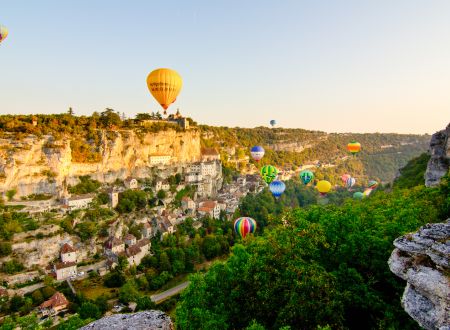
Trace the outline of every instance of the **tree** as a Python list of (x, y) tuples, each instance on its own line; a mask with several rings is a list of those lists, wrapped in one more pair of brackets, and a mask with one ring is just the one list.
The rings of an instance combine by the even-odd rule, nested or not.
[(157, 193), (157, 198), (161, 200), (165, 199), (167, 196), (166, 192), (165, 191), (161, 189), (161, 191), (160, 189)]
[(120, 127), (122, 122), (121, 117), (120, 119), (120, 115), (116, 114), (113, 109), (107, 108), (106, 110), (100, 113), (100, 117), (99, 120), (103, 127), (106, 128), (110, 128), (114, 126)]
[(12, 252), (12, 248), (11, 243), (7, 242), (0, 242), (0, 257), (2, 257), (10, 255)]
[(136, 302), (137, 304), (136, 311), (150, 310), (156, 308), (156, 304), (153, 302), (149, 296), (144, 295), (144, 296), (139, 297)]
[(69, 107), (68, 113), (71, 117), (72, 116), (74, 115), (74, 111), (73, 111), (72, 107)]
[(44, 298), (44, 300), (48, 299), (56, 293), (56, 291), (53, 287), (49, 286), (47, 286), (43, 288), (42, 287), (41, 291)]
[(134, 281), (128, 281), (120, 288), (119, 293), (119, 300), (123, 303), (136, 302), (140, 296), (140, 294)]
[(106, 295), (102, 294), (95, 299), (95, 304), (99, 309), (102, 315), (106, 312), (107, 312), (109, 308), (108, 303), (108, 298)]
[(136, 114), (136, 117), (135, 117), (137, 121), (151, 120), (152, 118), (152, 116), (150, 114), (146, 113), (140, 113)]
[(78, 312), (78, 313), (81, 319), (88, 319), (92, 318), (93, 319), (97, 319), (101, 317), (101, 312), (98, 307), (94, 304), (90, 302), (83, 302)]
[(40, 290), (35, 290), (32, 294), (31, 296), (35, 305), (40, 305), (44, 300), (44, 298)]
[(23, 306), (24, 302), (24, 298), (18, 295), (14, 295), (11, 299), (10, 301), (10, 305), (9, 307), (10, 311), (14, 312), (18, 312), (21, 307)]
[(8, 190), (6, 193), (6, 194), (8, 201), (11, 201), (13, 199), (17, 192), (15, 189), (10, 189), (12, 190)]
[(76, 330), (92, 322), (94, 320), (92, 319), (84, 319), (86, 320), (81, 319), (79, 315), (75, 315), (71, 317), (68, 320), (64, 321), (57, 326), (57, 330)]
[(122, 272), (115, 270), (105, 275), (104, 280), (104, 285), (109, 288), (115, 288), (120, 287), (125, 283), (126, 279)]

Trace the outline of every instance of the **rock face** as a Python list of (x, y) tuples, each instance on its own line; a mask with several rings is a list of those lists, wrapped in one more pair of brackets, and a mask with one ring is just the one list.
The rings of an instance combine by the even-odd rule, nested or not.
[(170, 164), (180, 164), (193, 162), (201, 160), (200, 133), (196, 130), (191, 130), (180, 132), (170, 129), (154, 133), (139, 133), (129, 130), (101, 132), (102, 137), (98, 148), (101, 155), (101, 162), (79, 163), (73, 161), (70, 141), (70, 137), (56, 142), (51, 135), (40, 138), (31, 135), (19, 141), (12, 136), (11, 139), (0, 139), (0, 193), (13, 189), (17, 190), (16, 198), (33, 194), (55, 194), (60, 190), (64, 180), (69, 184), (77, 184), (79, 176), (88, 175), (101, 182), (113, 182), (117, 179), (124, 179), (129, 176), (140, 178), (147, 177), (155, 165), (151, 163), (150, 155), (164, 155), (171, 156)]
[(430, 330), (450, 330), (450, 218), (446, 223), (428, 224), (420, 228), (418, 232), (397, 238), (394, 242), (395, 248), (388, 262), (391, 272), (408, 282), (402, 298), (402, 304), (406, 312), (423, 327)]
[(151, 311), (147, 311), (130, 314), (118, 314), (100, 319), (81, 328), (81, 330), (100, 330), (104, 329), (117, 330), (126, 330), (130, 329), (137, 330), (152, 330), (156, 329), (165, 330), (173, 330), (175, 329), (170, 317), (163, 312), (152, 310)]
[(450, 132), (450, 123), (445, 129), (440, 131), (433, 134), (431, 139), (429, 152), (431, 157), (428, 163), (426, 172), (425, 173), (425, 185), (428, 187), (435, 186), (439, 184), (441, 178), (449, 171), (450, 165), (450, 138), (449, 140)]

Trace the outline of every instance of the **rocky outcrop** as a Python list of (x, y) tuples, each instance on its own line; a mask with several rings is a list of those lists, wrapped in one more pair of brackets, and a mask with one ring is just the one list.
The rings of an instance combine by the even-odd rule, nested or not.
[(152, 310), (151, 311), (147, 311), (130, 314), (118, 314), (102, 318), (81, 328), (81, 330), (100, 330), (104, 329), (117, 330), (126, 330), (130, 329), (137, 330), (152, 330), (156, 329), (165, 330), (173, 330), (175, 329), (170, 317), (163, 312)]
[(449, 171), (450, 165), (450, 138), (449, 140), (450, 132), (450, 123), (445, 129), (440, 131), (433, 134), (431, 139), (429, 151), (431, 157), (428, 163), (426, 172), (425, 173), (425, 185), (428, 187), (435, 186), (439, 184), (442, 177)]
[(194, 162), (201, 159), (200, 135), (198, 131), (192, 130), (180, 132), (170, 129), (154, 133), (141, 133), (130, 130), (103, 132), (98, 148), (101, 155), (101, 161), (92, 163), (78, 163), (73, 160), (70, 137), (66, 137), (59, 141), (55, 141), (52, 136), (45, 136), (41, 138), (31, 135), (19, 141), (13, 137), (0, 139), (0, 193), (13, 189), (17, 190), (16, 198), (33, 194), (56, 194), (60, 189), (64, 181), (72, 185), (78, 183), (78, 176), (87, 175), (101, 182), (113, 182), (117, 179), (124, 179), (129, 176), (142, 178), (150, 176), (152, 167), (157, 166), (151, 163), (150, 155), (166, 155), (171, 156), (171, 164), (180, 164)]
[(422, 227), (418, 232), (397, 238), (394, 242), (395, 248), (388, 262), (391, 272), (408, 282), (402, 298), (402, 304), (406, 312), (423, 327), (430, 330), (450, 330), (450, 218), (446, 223), (428, 224)]

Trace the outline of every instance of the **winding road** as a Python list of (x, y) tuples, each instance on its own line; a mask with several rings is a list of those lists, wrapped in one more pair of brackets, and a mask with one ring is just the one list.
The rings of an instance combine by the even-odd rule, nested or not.
[(151, 296), (152, 301), (156, 303), (159, 303), (166, 299), (179, 293), (187, 287), (190, 283), (189, 281), (186, 281), (161, 293), (157, 294)]

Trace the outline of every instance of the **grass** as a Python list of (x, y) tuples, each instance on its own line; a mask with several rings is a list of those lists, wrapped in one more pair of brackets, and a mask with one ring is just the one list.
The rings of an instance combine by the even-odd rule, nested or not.
[(88, 278), (81, 281), (73, 282), (76, 292), (80, 292), (88, 298), (93, 300), (97, 298), (98, 296), (105, 295), (111, 298), (117, 296), (118, 288), (108, 288), (103, 285), (103, 281), (101, 278), (91, 279)]
[(176, 276), (169, 281), (160, 288), (153, 293), (151, 294), (157, 294), (167, 290), (184, 282), (186, 282), (190, 273), (186, 273), (184, 274), (180, 274)]

